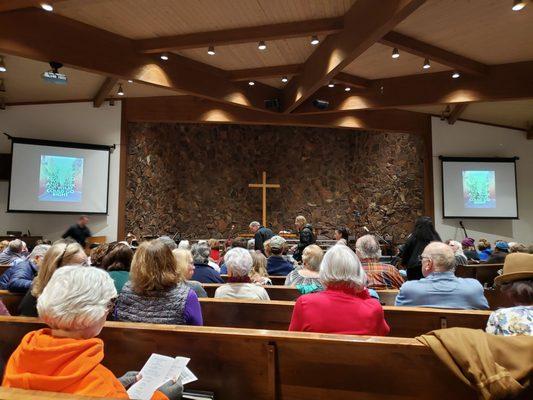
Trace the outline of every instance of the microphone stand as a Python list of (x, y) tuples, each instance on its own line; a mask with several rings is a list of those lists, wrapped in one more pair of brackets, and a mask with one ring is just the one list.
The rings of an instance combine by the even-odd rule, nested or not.
[(466, 238), (468, 238), (469, 237), (465, 228), (463, 224), (463, 221), (459, 221), (460, 226), (463, 230), (465, 237)]

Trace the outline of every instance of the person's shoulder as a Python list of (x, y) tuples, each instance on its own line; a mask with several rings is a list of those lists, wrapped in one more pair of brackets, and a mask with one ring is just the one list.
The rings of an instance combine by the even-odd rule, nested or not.
[(405, 281), (399, 289), (402, 294), (418, 292), (419, 291), (424, 287), (425, 281), (422, 279), (418, 280)]
[(456, 277), (457, 280), (465, 287), (471, 288), (471, 289), (483, 291), (484, 290), (482, 285), (477, 279)]

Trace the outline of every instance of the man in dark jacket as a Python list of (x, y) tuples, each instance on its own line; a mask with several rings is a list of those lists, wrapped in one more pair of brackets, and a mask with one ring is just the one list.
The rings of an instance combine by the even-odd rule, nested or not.
[(45, 254), (51, 246), (48, 245), (39, 245), (34, 248), (32, 252), (28, 257), (28, 258), (14, 263), (0, 278), (0, 289), (7, 290), (14, 292), (25, 293), (30, 288), (34, 278), (37, 274), (38, 269), (41, 264)]
[(77, 242), (85, 249), (86, 239), (92, 236), (91, 232), (87, 226), (89, 219), (87, 216), (81, 216), (78, 221), (78, 223), (71, 226), (62, 236), (63, 239), (69, 237), (73, 239)]
[(250, 223), (249, 227), (252, 233), (254, 233), (254, 249), (260, 251), (265, 255), (264, 246), (264, 242), (273, 237), (273, 233), (270, 229), (263, 226), (257, 221), (254, 221)]
[(293, 247), (294, 254), (293, 256), (295, 260), (300, 261), (302, 260), (302, 254), (304, 249), (309, 245), (315, 243), (316, 239), (313, 233), (313, 229), (311, 224), (308, 224), (305, 217), (300, 215), (296, 217), (295, 222), (295, 226), (299, 233), (299, 243)]
[(282, 255), (286, 244), (286, 240), (282, 237), (277, 235), (270, 238), (268, 247), (270, 247), (270, 254), (267, 260), (267, 269), (268, 275), (277, 276), (286, 276), (294, 270), (294, 265), (289, 261), (285, 259)]

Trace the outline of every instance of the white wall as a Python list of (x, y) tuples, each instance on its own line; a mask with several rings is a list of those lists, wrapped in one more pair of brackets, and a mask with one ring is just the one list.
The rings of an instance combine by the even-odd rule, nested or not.
[[(8, 107), (6, 111), (0, 111), (0, 132), (7, 132), (12, 136), (96, 144), (111, 145), (120, 143), (121, 102), (116, 102), (114, 108), (104, 104), (101, 108), (94, 108), (92, 103), (71, 103), (19, 106)], [(7, 213), (8, 181), (0, 181), (0, 234), (5, 234), (6, 230), (17, 230), (25, 232), (29, 229), (32, 235), (42, 235), (48, 239), (55, 240), (59, 238), (69, 225), (76, 221), (77, 215), (14, 213)], [(98, 215), (90, 216), (89, 227), (94, 235), (105, 235), (110, 240), (116, 240), (118, 216), (119, 150), (118, 146), (110, 158), (110, 173), (108, 215)], [(2, 134), (0, 140), (0, 153), (7, 153), (11, 152), (11, 142)]]
[(492, 242), (498, 239), (504, 239), (533, 244), (533, 140), (527, 140), (524, 132), (510, 129), (459, 121), (452, 125), (433, 116), (432, 125), (435, 211), (436, 228), (443, 240), (450, 239), (462, 239), (464, 235), (457, 219), (442, 219), (441, 166), (439, 156), (455, 156), (520, 157), (517, 163), (517, 173), (519, 213), (519, 220), (486, 220), (462, 219), (469, 235), (476, 239), (485, 238)]

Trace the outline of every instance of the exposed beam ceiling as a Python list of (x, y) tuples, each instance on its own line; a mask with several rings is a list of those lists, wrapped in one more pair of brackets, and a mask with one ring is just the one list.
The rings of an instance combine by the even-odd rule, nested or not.
[(118, 79), (113, 77), (107, 77), (99, 89), (93, 100), (93, 106), (97, 108), (101, 106), (110, 93), (113, 88), (114, 88), (118, 81)]
[(343, 83), (349, 86), (359, 88), (370, 88), (372, 84), (372, 81), (364, 78), (342, 72), (341, 72), (336, 75), (334, 80), (339, 83)]
[(328, 35), (343, 30), (343, 18), (327, 18), (321, 19), (248, 27), (214, 31), (194, 33), (172, 36), (137, 40), (136, 43), (138, 50), (145, 53), (154, 53), (211, 46), (246, 43), (263, 40), (271, 40), (292, 38), (315, 35)]
[(458, 70), (464, 72), (481, 75), (486, 75), (488, 72), (488, 66), (478, 62), (448, 51), (443, 49), (396, 32), (389, 32), (380, 39), (379, 42), (386, 45), (397, 48), (406, 52), (417, 55), (423, 58), (428, 58), (431, 60)]
[(464, 112), (468, 105), (468, 103), (459, 103), (457, 104), (456, 104), (451, 112), (447, 118), (448, 124), (452, 125), (457, 121), (463, 112)]
[(298, 108), (297, 113), (322, 113), (362, 109), (375, 109), (434, 104), (449, 104), (506, 100), (513, 100), (533, 98), (533, 61), (491, 66), (488, 75), (484, 76), (464, 75), (457, 79), (452, 79), (450, 71), (383, 79), (376, 81), (373, 90), (354, 93), (347, 93), (337, 88), (322, 88), (312, 97), (328, 101), (330, 105), (327, 110), (320, 111), (313, 106), (311, 99), (307, 101)]
[(34, 7), (40, 7), (41, 3), (45, 2), (52, 5), (67, 0), (45, 0), (47, 1), (39, 0), (0, 0), (0, 12), (11, 11), (13, 10)]
[(300, 64), (289, 64), (291, 65), (286, 65), (266, 67), (255, 68), (238, 70), (229, 71), (229, 75), (231, 80), (238, 81), (244, 81), (252, 79), (271, 78), (286, 76), (290, 76), (298, 74), (301, 66)]
[(391, 0), (381, 3), (377, 8), (375, 0), (357, 0), (344, 17), (344, 29), (340, 32), (329, 36), (322, 42), (314, 53), (304, 63), (301, 74), (291, 80), (283, 92), (283, 106), (285, 112), (291, 112), (345, 68), (345, 67), (424, 3), (424, 0)]
[(217, 68), (176, 55), (171, 54), (168, 61), (163, 61), (154, 55), (141, 54), (137, 52), (133, 40), (54, 14), (35, 9), (25, 9), (0, 14), (0, 52), (42, 61), (57, 60), (68, 66), (125, 80), (130, 78), (138, 83), (149, 84), (218, 101), (227, 102), (235, 105), (260, 109), (264, 109), (264, 100), (279, 97), (279, 91), (266, 85), (256, 84), (252, 89), (245, 83), (229, 81), (227, 73)]

